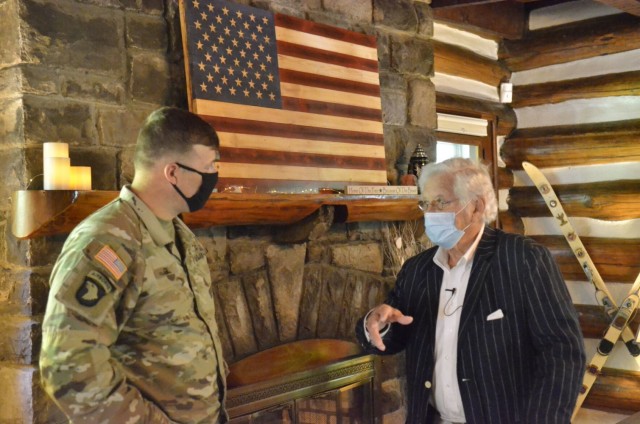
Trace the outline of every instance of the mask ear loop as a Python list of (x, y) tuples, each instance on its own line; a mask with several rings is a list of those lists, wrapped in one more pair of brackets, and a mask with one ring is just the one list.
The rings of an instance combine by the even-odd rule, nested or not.
[[(456, 216), (459, 214), (470, 204), (471, 200), (469, 200), (459, 211), (455, 213), (455, 217)], [(466, 227), (460, 230), (461, 231), (466, 231), (473, 223), (474, 222), (470, 222)], [(455, 295), (455, 290), (454, 293)]]

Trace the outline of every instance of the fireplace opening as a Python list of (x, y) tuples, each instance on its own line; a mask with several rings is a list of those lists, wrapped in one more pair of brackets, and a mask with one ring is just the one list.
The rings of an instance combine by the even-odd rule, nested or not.
[(231, 365), (227, 383), (229, 388), (227, 404), (232, 424), (365, 424), (373, 422), (373, 386), (374, 364), (372, 355), (362, 355), (360, 347), (351, 342), (329, 339), (312, 339), (293, 342), (257, 353)]

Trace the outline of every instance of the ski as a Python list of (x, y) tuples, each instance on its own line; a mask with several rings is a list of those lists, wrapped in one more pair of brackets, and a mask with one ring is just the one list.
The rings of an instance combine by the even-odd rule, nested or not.
[(617, 311), (598, 346), (594, 355), (588, 365), (583, 380), (583, 385), (577, 399), (576, 405), (571, 420), (573, 421), (586, 397), (607, 360), (617, 341), (627, 327), (630, 320), (637, 308), (640, 301), (640, 275), (638, 275), (627, 296), (623, 301)]
[[(531, 179), (542, 196), (551, 213), (558, 222), (560, 228), (564, 236), (590, 282), (592, 283), (596, 291), (595, 295), (599, 303), (604, 307), (609, 319), (616, 315), (618, 308), (603, 280), (578, 235), (573, 228), (555, 192), (545, 176), (536, 166), (528, 162), (524, 161), (522, 164), (524, 170)], [(635, 343), (633, 332), (628, 328), (622, 329), (622, 339), (632, 356), (640, 356), (640, 348)]]
[(610, 324), (593, 357), (589, 363), (583, 378), (583, 385), (577, 399), (572, 417), (573, 421), (606, 361), (616, 342), (621, 336), (632, 356), (640, 356), (640, 347), (636, 345), (633, 334), (627, 325), (640, 300), (639, 296), (640, 288), (640, 274), (636, 279), (628, 295), (622, 303), (619, 309), (616, 304), (582, 242), (570, 223), (558, 197), (544, 174), (534, 165), (526, 161), (522, 163), (524, 170), (531, 179), (542, 196), (552, 215), (558, 222), (560, 228), (587, 277), (596, 290), (596, 297), (611, 320)]

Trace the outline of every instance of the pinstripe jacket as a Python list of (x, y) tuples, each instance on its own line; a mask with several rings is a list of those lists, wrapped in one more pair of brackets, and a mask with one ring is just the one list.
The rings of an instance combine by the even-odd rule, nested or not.
[[(523, 423), (536, 424), (569, 423), (581, 383), (585, 365), (584, 344), (576, 313), (561, 274), (549, 251), (531, 239), (486, 227), (475, 254), (468, 287), (463, 306), (459, 334), (457, 373), (467, 423), (475, 424), (504, 424)], [(409, 326), (395, 324), (383, 338), (387, 351), (381, 352), (366, 341), (361, 319), (356, 328), (357, 337), (369, 353), (391, 354), (406, 350), (407, 394), (407, 423), (425, 424), (432, 421), (433, 411), (428, 402), (434, 364), (434, 349), (438, 303), (443, 271), (432, 261), (437, 248), (432, 248), (408, 260), (400, 272), (395, 287), (389, 294), (386, 303), (415, 319)], [(500, 308), (505, 318), (488, 321), (486, 316)]]

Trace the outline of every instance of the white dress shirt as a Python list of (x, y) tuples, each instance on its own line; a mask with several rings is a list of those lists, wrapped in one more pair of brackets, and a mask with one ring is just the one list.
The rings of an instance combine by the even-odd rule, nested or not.
[(448, 264), (448, 255), (446, 250), (439, 248), (434, 257), (434, 262), (443, 270), (444, 274), (440, 294), (437, 320), (436, 325), (435, 353), (435, 363), (433, 381), (432, 401), (444, 422), (466, 422), (457, 376), (457, 363), (458, 335), (463, 302), (467, 289), (474, 256), (478, 244), (483, 233), (484, 227), (482, 227), (476, 239), (467, 251), (454, 267), (450, 268)]

